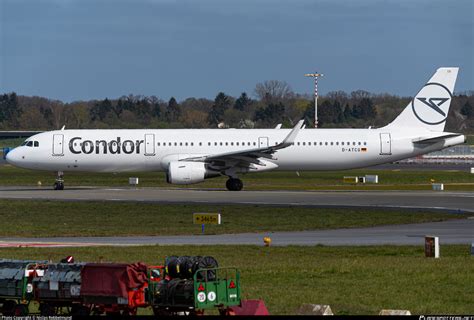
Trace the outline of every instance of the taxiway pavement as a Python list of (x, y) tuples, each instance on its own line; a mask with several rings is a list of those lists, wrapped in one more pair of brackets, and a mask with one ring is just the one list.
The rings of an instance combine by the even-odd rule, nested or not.
[(474, 241), (474, 219), (460, 219), (440, 222), (400, 225), (380, 226), (376, 227), (309, 231), (291, 232), (248, 233), (236, 234), (210, 235), (166, 236), (98, 237), (70, 237), (48, 238), (0, 238), (0, 247), (35, 247), (102, 246), (164, 245), (263, 245), (263, 237), (271, 237), (273, 245), (281, 246), (290, 245), (327, 245), (331, 246), (338, 245), (356, 246), (371, 245), (424, 245), (424, 235), (438, 235), (441, 244), (469, 244)]
[(277, 191), (248, 191), (232, 192), (221, 190), (183, 189), (137, 188), (70, 188), (60, 191), (55, 191), (49, 188), (19, 187), (0, 187), (0, 199), (31, 199), (81, 201), (131, 201), (171, 203), (228, 204), (273, 205), (330, 207), (369, 207), (427, 209), (461, 212), (474, 212), (474, 192), (422, 191)]

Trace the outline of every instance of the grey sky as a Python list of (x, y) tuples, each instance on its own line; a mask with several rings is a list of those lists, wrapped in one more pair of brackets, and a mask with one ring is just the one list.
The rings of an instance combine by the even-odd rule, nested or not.
[(220, 90), (235, 96), (244, 91), (252, 93), (256, 83), (268, 79), (285, 80), (299, 93), (312, 93), (312, 83), (302, 74), (316, 70), (326, 73), (320, 87), (321, 92), (362, 89), (376, 93), (387, 92), (402, 95), (413, 95), (439, 66), (461, 66), (456, 91), (474, 90), (474, 1), (400, 0), (395, 1), (290, 0), (203, 0), (199, 1), (183, 0), (0, 0), (0, 93), (13, 91), (25, 95), (36, 95), (68, 101), (96, 98), (115, 97), (130, 94), (156, 95), (166, 100), (172, 95), (180, 99), (193, 96), (213, 98)]

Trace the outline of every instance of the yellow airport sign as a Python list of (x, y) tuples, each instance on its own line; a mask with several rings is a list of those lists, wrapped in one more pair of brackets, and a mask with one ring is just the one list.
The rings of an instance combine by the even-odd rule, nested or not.
[(219, 213), (193, 213), (193, 223), (196, 224), (215, 224), (220, 225), (221, 223), (221, 214)]

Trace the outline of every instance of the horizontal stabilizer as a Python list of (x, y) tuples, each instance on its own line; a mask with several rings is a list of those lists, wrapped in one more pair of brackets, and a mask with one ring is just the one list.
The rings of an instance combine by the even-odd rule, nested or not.
[(444, 133), (442, 134), (437, 136), (421, 137), (416, 138), (412, 140), (413, 143), (420, 144), (430, 144), (445, 140), (445, 139), (450, 138), (456, 137), (463, 136), (462, 134), (452, 133)]

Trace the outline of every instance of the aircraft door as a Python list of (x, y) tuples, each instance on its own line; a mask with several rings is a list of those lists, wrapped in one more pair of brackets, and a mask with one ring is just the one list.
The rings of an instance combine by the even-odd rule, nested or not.
[(55, 156), (63, 156), (64, 154), (64, 135), (62, 134), (54, 134), (53, 137), (53, 150), (52, 155)]
[(155, 154), (155, 135), (153, 134), (145, 134), (145, 156), (154, 156)]
[(259, 148), (263, 148), (268, 147), (268, 141), (269, 141), (268, 137), (259, 137)]
[(380, 133), (380, 155), (391, 155), (391, 137), (390, 133)]

